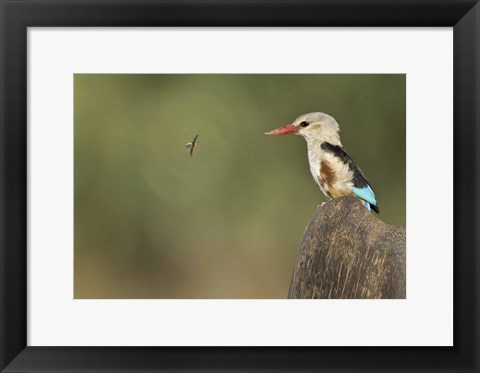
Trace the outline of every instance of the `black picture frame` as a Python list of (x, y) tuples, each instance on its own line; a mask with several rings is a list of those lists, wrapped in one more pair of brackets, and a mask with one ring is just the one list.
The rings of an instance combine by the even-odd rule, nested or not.
[[(1, 312), (0, 321), (0, 368), (2, 372), (36, 372), (59, 371), (67, 372), (160, 371), (244, 371), (403, 372), (479, 372), (479, 233), (479, 172), (480, 6), (477, 1), (465, 0), (395, 1), (336, 0), (322, 1), (300, 0), (243, 1), (191, 0), (166, 1), (158, 0), (101, 0), (1, 0), (0, 142), (1, 146), (0, 269)], [(77, 27), (227, 26), (258, 27), (284, 26), (387, 27), (454, 27), (454, 347), (31, 347), (27, 346), (27, 33), (27, 27), (54, 27), (58, 26)]]

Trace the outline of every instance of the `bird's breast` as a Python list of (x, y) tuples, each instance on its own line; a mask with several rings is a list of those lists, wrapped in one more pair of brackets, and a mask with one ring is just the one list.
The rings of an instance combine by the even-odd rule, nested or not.
[(323, 160), (320, 163), (320, 169), (319, 176), (320, 182), (328, 187), (328, 189), (332, 189), (334, 187), (336, 179), (336, 175), (335, 171), (331, 165), (327, 161)]
[(321, 166), (322, 160), (321, 151), (317, 149), (310, 146), (308, 148), (308, 155), (310, 170), (313, 178), (316, 183), (322, 191), (327, 197), (330, 197), (329, 188), (321, 176), (322, 172), (322, 168)]
[(347, 195), (351, 195), (352, 181), (353, 174), (348, 166), (332, 155), (326, 152), (316, 151), (309, 148), (308, 155), (311, 173), (315, 181), (325, 195), (330, 198), (334, 198)]
[(310, 169), (312, 175), (315, 180), (320, 176), (320, 164), (321, 160), (319, 154), (309, 147), (308, 148), (308, 157)]

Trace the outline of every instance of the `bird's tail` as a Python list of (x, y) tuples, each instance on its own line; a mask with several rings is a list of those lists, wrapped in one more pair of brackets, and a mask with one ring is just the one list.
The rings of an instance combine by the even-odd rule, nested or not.
[(378, 206), (371, 204), (370, 203), (363, 200), (360, 200), (368, 211), (374, 210), (378, 215), (380, 212)]

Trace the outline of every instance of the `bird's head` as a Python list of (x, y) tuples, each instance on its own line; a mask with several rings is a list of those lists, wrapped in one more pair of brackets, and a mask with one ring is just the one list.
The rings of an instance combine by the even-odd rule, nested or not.
[(315, 113), (310, 113), (299, 116), (293, 123), (265, 133), (267, 135), (277, 135), (294, 134), (303, 136), (307, 142), (314, 141), (325, 141), (335, 145), (341, 145), (339, 135), (339, 126), (334, 118), (327, 114), (319, 112), (313, 112)]

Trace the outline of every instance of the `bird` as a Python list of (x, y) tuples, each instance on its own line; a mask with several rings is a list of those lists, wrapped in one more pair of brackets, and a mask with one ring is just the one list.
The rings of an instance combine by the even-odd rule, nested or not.
[(193, 151), (196, 146), (197, 146), (196, 142), (199, 135), (197, 134), (192, 141), (186, 144), (185, 145), (186, 148), (189, 149), (190, 156), (192, 156), (193, 155)]
[(267, 135), (280, 135), (293, 134), (302, 136), (306, 140), (310, 170), (314, 180), (326, 197), (330, 199), (346, 196), (356, 196), (368, 210), (373, 209), (378, 215), (380, 212), (374, 192), (361, 169), (345, 150), (342, 145), (339, 134), (339, 125), (333, 117), (320, 111), (301, 115), (292, 123), (265, 133)]

